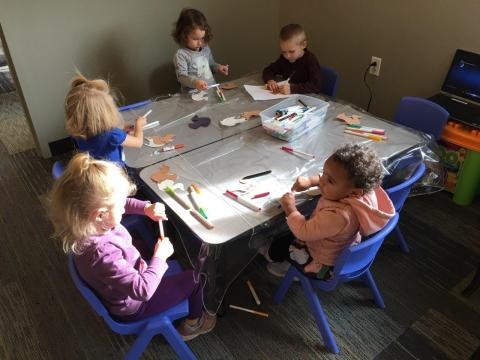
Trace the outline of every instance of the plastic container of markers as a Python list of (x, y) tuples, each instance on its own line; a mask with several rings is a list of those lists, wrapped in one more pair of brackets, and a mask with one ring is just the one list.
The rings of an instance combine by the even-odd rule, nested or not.
[[(329, 104), (322, 100), (309, 96), (298, 94), (292, 96), (261, 112), (260, 113), (262, 125), (266, 132), (271, 135), (285, 141), (290, 142), (307, 133), (319, 125), (324, 121)], [(295, 113), (297, 115), (290, 118), (283, 119), (277, 115), (284, 112), (286, 115)], [(307, 112), (303, 112), (304, 104), (310, 109), (315, 108)]]

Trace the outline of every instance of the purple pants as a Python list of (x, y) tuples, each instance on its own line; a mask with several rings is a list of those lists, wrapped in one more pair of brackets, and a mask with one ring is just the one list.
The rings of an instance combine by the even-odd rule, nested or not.
[(169, 276), (164, 276), (155, 292), (151, 298), (141, 306), (139, 310), (134, 314), (122, 317), (121, 318), (122, 321), (135, 321), (144, 319), (153, 316), (170, 308), (187, 298), (189, 301), (189, 319), (195, 319), (201, 317), (202, 313), (202, 282), (197, 274), (194, 274), (193, 270), (187, 270), (177, 274)]

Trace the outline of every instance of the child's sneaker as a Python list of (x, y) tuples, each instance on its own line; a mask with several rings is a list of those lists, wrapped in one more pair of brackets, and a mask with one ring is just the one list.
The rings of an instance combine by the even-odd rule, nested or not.
[(201, 318), (196, 323), (191, 325), (187, 323), (186, 319), (184, 319), (177, 329), (177, 330), (182, 337), (184, 341), (189, 341), (200, 335), (205, 334), (211, 331), (215, 327), (216, 323), (216, 315), (212, 316), (203, 311)]
[(284, 277), (288, 271), (291, 265), (291, 263), (287, 261), (282, 261), (284, 262), (272, 262), (268, 264), (267, 263), (267, 268), (268, 272), (275, 276), (280, 277)]

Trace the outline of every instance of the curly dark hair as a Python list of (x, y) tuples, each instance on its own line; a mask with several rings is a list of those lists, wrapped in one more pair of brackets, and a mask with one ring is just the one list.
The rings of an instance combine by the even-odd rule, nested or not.
[(347, 172), (354, 182), (354, 186), (361, 189), (365, 192), (369, 192), (380, 185), (384, 176), (384, 172), (381, 161), (376, 152), (367, 146), (362, 144), (345, 144), (336, 150), (331, 157), (334, 160), (343, 165)]
[(177, 44), (181, 45), (185, 45), (185, 41), (189, 33), (191, 32), (196, 28), (198, 28), (205, 31), (204, 43), (208, 43), (213, 38), (213, 34), (204, 14), (196, 9), (186, 8), (181, 11), (181, 12), (179, 17), (175, 24), (174, 29), (171, 34)]

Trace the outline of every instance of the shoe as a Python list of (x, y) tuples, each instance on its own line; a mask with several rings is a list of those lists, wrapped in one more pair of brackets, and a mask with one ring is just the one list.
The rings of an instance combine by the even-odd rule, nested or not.
[(210, 315), (205, 312), (204, 311), (200, 319), (198, 319), (197, 323), (192, 325), (187, 323), (185, 318), (179, 326), (178, 326), (177, 330), (182, 337), (184, 341), (189, 341), (200, 335), (205, 334), (211, 331), (215, 327), (216, 323), (216, 315)]
[(284, 261), (282, 262), (272, 262), (268, 264), (267, 263), (267, 268), (268, 272), (277, 277), (284, 277), (288, 271), (291, 265), (289, 261)]
[(258, 253), (262, 255), (266, 260), (269, 263), (273, 263), (273, 261), (268, 254), (271, 243), (272, 242), (268, 242), (268, 243), (264, 245), (259, 248), (258, 249)]

